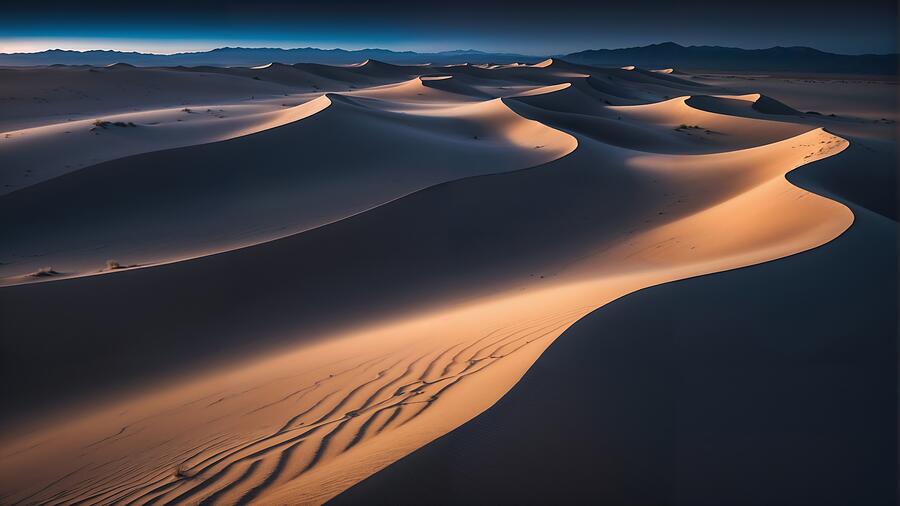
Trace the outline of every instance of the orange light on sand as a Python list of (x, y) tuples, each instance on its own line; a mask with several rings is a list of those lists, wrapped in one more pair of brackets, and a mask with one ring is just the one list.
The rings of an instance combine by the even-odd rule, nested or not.
[[(290, 241), (294, 234), (357, 214), (387, 212), (378, 206), (399, 199), (393, 208), (428, 217), (423, 203), (431, 197), (481, 211), (467, 223), (453, 213), (434, 234), (474, 234), (498, 274), (488, 284), (475, 268), (458, 276), (463, 295), (423, 294), (429, 303), (413, 311), (402, 304), (380, 316), (354, 320), (306, 345), (287, 345), (263, 358), (235, 356), (228, 366), (195, 371), (189, 379), (162, 381), (90, 409), (72, 409), (36, 423), (44, 429), (0, 440), (0, 494), (9, 501), (165, 502), (215, 500), (230, 504), (251, 499), (270, 504), (320, 503), (481, 413), (506, 394), (556, 338), (584, 315), (625, 294), (660, 283), (755, 264), (805, 251), (832, 240), (852, 224), (853, 214), (841, 204), (793, 186), (784, 177), (793, 168), (841, 153), (849, 142), (818, 127), (751, 118), (753, 101), (727, 105), (747, 117), (697, 109), (664, 74), (629, 72), (630, 81), (599, 85), (599, 72), (547, 61), (533, 66), (416, 68), (371, 63), (350, 67), (278, 66), (198, 72), (110, 69), (99, 75), (127, 98), (141, 82), (180, 87), (198, 100), (221, 83), (219, 105), (186, 106), (173, 104), (112, 115), (92, 109), (76, 122), (47, 121), (15, 129), (14, 118), (0, 117), (10, 138), (1, 147), (7, 160), (42, 161), (76, 190), (102, 199), (67, 162), (73, 157), (113, 159), (130, 154), (129, 167), (138, 167), (143, 152), (204, 143), (202, 160), (216, 160), (215, 173), (237, 177), (250, 166), (258, 177), (284, 177), (278, 185), (206, 185), (191, 189), (206, 203), (247, 202), (245, 229), (198, 210), (139, 208), (134, 217), (146, 232), (142, 242), (103, 219), (110, 215), (132, 227), (132, 202), (81, 226), (83, 232), (36, 260), (72, 276), (119, 276), (118, 271), (97, 269), (118, 247), (133, 255), (125, 260), (150, 266), (133, 275), (136, 290), (143, 277), (157, 274), (153, 264), (170, 263), (164, 274), (176, 278), (211, 253), (247, 255), (246, 263), (221, 272), (220, 277), (249, 284), (273, 277), (269, 266), (303, 263), (305, 251)], [(200, 170), (191, 147), (153, 154), (154, 169)], [(46, 246), (26, 232), (7, 234), (3, 247), (23, 257)], [(278, 89), (279, 82), (315, 83), (301, 93), (247, 101), (248, 89)], [(347, 220), (347, 236), (369, 243), (381, 240), (377, 222)], [(28, 271), (40, 266), (23, 262), (0, 266), (6, 284), (33, 283)], [(381, 258), (370, 283), (384, 283), (383, 299), (390, 301), (392, 280), (376, 277), (407, 259)], [(646, 105), (610, 105), (611, 98), (654, 94), (659, 99)], [(477, 227), (487, 222), (516, 240), (516, 250)], [(71, 73), (69, 86), (100, 86), (97, 75)], [(138, 128), (95, 127), (94, 116), (139, 124)], [(307, 168), (320, 166), (343, 176), (322, 182)], [(160, 281), (160, 299), (177, 296), (177, 289)], [(404, 200), (409, 193), (453, 180), (461, 180)], [(398, 239), (398, 250), (415, 246), (413, 237)], [(419, 272), (425, 288), (439, 273)], [(44, 77), (59, 86), (60, 74), (48, 69)], [(121, 184), (124, 195), (141, 190)]]

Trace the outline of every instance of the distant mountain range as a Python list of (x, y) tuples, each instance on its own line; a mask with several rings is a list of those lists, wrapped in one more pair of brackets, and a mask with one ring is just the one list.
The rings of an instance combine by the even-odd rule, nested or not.
[(807, 47), (777, 47), (753, 50), (715, 46), (683, 46), (670, 42), (632, 48), (587, 50), (562, 56), (566, 61), (588, 65), (615, 66), (633, 65), (647, 67), (671, 67), (684, 69), (778, 71), (871, 74), (896, 74), (898, 70), (898, 54), (874, 55), (843, 55), (825, 52)]
[[(60, 64), (105, 66), (115, 63), (126, 63), (138, 66), (197, 66), (201, 65), (224, 66), (251, 66), (274, 62), (289, 64), (298, 63), (350, 64), (372, 59), (397, 64), (513, 63), (533, 63), (552, 55), (533, 56), (509, 53), (493, 53), (474, 50), (458, 50), (430, 53), (400, 52), (383, 49), (364, 49), (358, 50), (303, 48), (290, 49), (225, 47), (203, 52), (190, 52), (167, 55), (104, 50), (76, 51), (54, 49), (35, 53), (0, 53), (0, 66), (28, 66)], [(898, 70), (898, 55), (844, 55), (829, 53), (806, 47), (777, 47), (753, 50), (714, 46), (683, 46), (670, 42), (633, 48), (588, 50), (569, 54), (552, 56), (574, 63), (599, 66), (614, 66), (635, 65), (643, 67), (672, 67), (681, 69), (704, 70), (783, 71), (808, 72), (872, 74), (896, 74)]]
[(225, 47), (202, 52), (189, 52), (167, 55), (105, 50), (75, 51), (55, 49), (34, 53), (0, 53), (0, 66), (26, 66), (59, 64), (104, 66), (116, 63), (126, 63), (138, 66), (198, 66), (202, 65), (219, 66), (252, 66), (275, 62), (288, 64), (301, 63), (344, 64), (358, 63), (370, 59), (396, 64), (413, 64), (432, 63), (436, 64), (513, 62), (518, 61), (525, 63), (541, 61), (542, 57), (503, 53), (489, 53), (473, 50), (459, 50), (431, 53), (420, 53), (409, 51), (400, 52), (383, 49), (346, 50), (342, 49), (298, 48), (293, 49)]

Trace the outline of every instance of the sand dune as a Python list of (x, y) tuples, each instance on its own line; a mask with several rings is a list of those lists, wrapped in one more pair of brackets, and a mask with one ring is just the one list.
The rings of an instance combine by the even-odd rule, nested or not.
[(101, 68), (64, 66), (22, 70), (0, 70), (7, 73), (16, 71), (15, 78), (0, 83), (0, 103), (6, 103), (0, 116), (0, 152), (6, 162), (0, 178), (0, 195), (21, 189), (84, 167), (130, 155), (224, 140), (271, 128), (299, 119), (296, 106), (320, 96), (325, 92), (344, 92), (408, 79), (409, 75), (400, 67), (372, 71), (370, 67), (343, 68), (312, 64), (287, 65), (272, 63), (255, 68), (183, 67), (168, 69), (140, 69), (123, 63)]
[[(653, 287), (616, 300), (577, 322), (560, 337), (507, 395), (482, 415), (339, 495), (331, 504), (416, 504), (426, 495), (436, 504), (467, 504), (474, 495), (486, 503), (542, 504), (594, 502), (616, 504), (710, 504), (734, 500), (739, 503), (891, 504), (895, 501), (895, 451), (883, 443), (897, 438), (893, 402), (897, 392), (894, 355), (897, 345), (897, 225), (891, 221), (830, 192), (832, 188), (854, 188), (854, 194), (878, 193), (883, 182), (855, 169), (872, 165), (895, 166), (891, 158), (876, 155), (861, 145), (872, 141), (852, 142), (842, 153), (789, 173), (792, 184), (842, 200), (854, 213), (854, 225), (835, 240), (813, 251), (750, 267)], [(836, 184), (835, 174), (858, 177), (852, 185)], [(677, 493), (672, 490), (672, 466), (679, 468)]]
[(493, 97), (464, 83), (460, 82), (461, 80), (450, 75), (426, 75), (403, 82), (365, 89), (354, 93), (357, 96), (378, 98), (403, 102), (426, 102), (430, 104), (437, 102), (453, 103), (463, 99), (476, 100)]
[(410, 77), (421, 74), (423, 67), (416, 65), (396, 65), (387, 63), (372, 59), (368, 59), (358, 64), (350, 65), (346, 67), (360, 74), (372, 77), (378, 77), (394, 79), (405, 77)]
[[(0, 501), (62, 503), (320, 503), (469, 420), (500, 400), (559, 335), (589, 312), (630, 292), (665, 282), (765, 262), (821, 246), (852, 225), (853, 213), (842, 204), (794, 186), (785, 179), (787, 172), (847, 150), (848, 140), (814, 125), (755, 117), (770, 114), (747, 106), (754, 117), (691, 106), (694, 99), (717, 106), (730, 91), (644, 70), (592, 69), (550, 60), (534, 66), (417, 68), (373, 62), (335, 69), (397, 81), (325, 95), (278, 112), (267, 112), (227, 140), (129, 156), (82, 168), (0, 197), (0, 226), (9, 237), (0, 250), (5, 286), (0, 291), (0, 330), (21, 343), (3, 353), (22, 364), (42, 360), (42, 369), (1, 377), (14, 393), (8, 405), (40, 415), (14, 417), (0, 447)], [(100, 271), (108, 258), (145, 267)], [(47, 264), (59, 274), (27, 276)], [(251, 72), (296, 70), (273, 66)]]
[(770, 143), (797, 134), (807, 129), (802, 126), (786, 123), (758, 120), (754, 121), (732, 116), (712, 113), (690, 107), (686, 102), (691, 97), (684, 96), (665, 101), (646, 105), (626, 106), (615, 106), (610, 108), (624, 119), (649, 123), (670, 129), (686, 136), (701, 136), (705, 143), (727, 149), (736, 149)]
[[(0, 269), (6, 285), (34, 280), (27, 275), (48, 264), (63, 276), (99, 273), (109, 258), (128, 264), (147, 265), (210, 254), (280, 237), (337, 220), (433, 184), (474, 175), (519, 169), (561, 157), (576, 147), (573, 138), (519, 117), (498, 101), (447, 114), (403, 112), (397, 103), (352, 100), (329, 94), (301, 105), (258, 118), (263, 122), (247, 130), (266, 130), (217, 143), (154, 153), (103, 163), (19, 190), (0, 202), (3, 211), (2, 226), (7, 232)], [(340, 149), (325, 137), (339, 131), (354, 141), (352, 150)], [(295, 153), (301, 157), (297, 165), (280, 162)], [(61, 215), (61, 209), (80, 208), (78, 215)], [(40, 202), (57, 201), (51, 208)]]
[[(421, 497), (433, 498), (434, 504), (468, 504), (474, 496), (485, 503), (522, 504), (574, 503), (655, 504), (771, 503), (820, 504), (894, 504), (896, 472), (895, 450), (883, 443), (897, 438), (893, 406), (897, 391), (894, 356), (897, 345), (897, 224), (847, 202), (856, 217), (853, 226), (836, 240), (810, 252), (738, 270), (671, 283), (629, 294), (582, 319), (560, 336), (516, 386), (484, 414), (346, 491), (329, 504), (418, 504)], [(823, 172), (846, 172), (866, 150), (853, 143), (842, 154), (791, 172), (791, 180), (809, 190), (821, 186)], [(679, 468), (677, 493), (672, 490), (672, 466)]]
[(0, 156), (4, 157), (5, 169), (0, 175), (0, 195), (16, 191), (91, 165), (132, 155), (184, 146), (188, 146), (230, 139), (296, 121), (307, 115), (317, 112), (325, 102), (315, 100), (318, 95), (297, 94), (288, 99), (265, 100), (246, 104), (227, 104), (196, 108), (177, 107), (99, 116), (95, 119), (77, 120), (32, 127), (0, 133)]
[(165, 107), (218, 104), (265, 96), (281, 96), (294, 90), (280, 84), (206, 72), (188, 72), (172, 69), (102, 68), (79, 66), (69, 67), (14, 69), (0, 69), (0, 131), (6, 132), (49, 123), (58, 123), (76, 119), (94, 119), (97, 114), (112, 114)]
[[(870, 76), (824, 75), (809, 77), (790, 75), (774, 75), (767, 78), (752, 75), (730, 74), (710, 74), (695, 76), (694, 81), (714, 86), (725, 86), (740, 94), (759, 93), (778, 99), (801, 111), (814, 111), (825, 117), (817, 119), (827, 121), (830, 114), (846, 119), (854, 118), (883, 123), (882, 119), (898, 121), (898, 101), (896, 78), (878, 78), (874, 80)], [(876, 130), (869, 129), (868, 134), (877, 134)]]
[(799, 115), (800, 112), (776, 100), (764, 95), (757, 93), (743, 95), (721, 95), (710, 97), (700, 97), (708, 99), (721, 99), (721, 101), (739, 101), (752, 103), (751, 108), (764, 114)]
[[(694, 99), (686, 96), (644, 105), (622, 106), (606, 105), (602, 94), (597, 94), (587, 80), (581, 80), (570, 87), (543, 88), (544, 93), (529, 93), (514, 97), (509, 104), (524, 104), (538, 109), (532, 110), (544, 123), (561, 129), (577, 131), (608, 144), (636, 150), (663, 153), (683, 153), (720, 152), (760, 145), (802, 133), (812, 128), (789, 123), (737, 117), (725, 114), (713, 113), (687, 105)], [(528, 108), (512, 105), (519, 113), (528, 115)], [(581, 105), (587, 102), (593, 105)]]

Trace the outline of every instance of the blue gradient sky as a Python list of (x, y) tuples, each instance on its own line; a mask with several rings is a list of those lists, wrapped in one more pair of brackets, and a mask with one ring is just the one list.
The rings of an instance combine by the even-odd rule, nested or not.
[(205, 50), (224, 46), (317, 47), (354, 49), (376, 47), (398, 50), (433, 51), (470, 48), (540, 55), (565, 53), (592, 48), (616, 48), (670, 41), (686, 45), (705, 44), (753, 48), (800, 45), (846, 54), (897, 52), (897, 6), (893, 0), (844, 2), (812, 1), (762, 1), (737, 4), (728, 0), (665, 2), (661, 0), (601, 3), (583, 6), (563, 1), (517, 2), (513, 8), (487, 2), (446, 2), (430, 7), (425, 3), (347, 1), (334, 8), (320, 3), (267, 1), (260, 2), (208, 1), (174, 4), (162, 2), (74, 2), (38, 1), (6, 7), (0, 19), (0, 52), (35, 51), (53, 48), (72, 49), (110, 49), (165, 53)]

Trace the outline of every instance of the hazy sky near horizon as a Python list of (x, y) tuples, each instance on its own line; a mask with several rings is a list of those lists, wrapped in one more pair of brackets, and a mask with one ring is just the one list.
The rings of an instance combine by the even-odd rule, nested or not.
[(0, 24), (0, 52), (31, 52), (54, 48), (83, 50), (102, 49), (165, 53), (206, 50), (221, 46), (268, 47), (313, 47), (355, 49), (376, 47), (397, 50), (434, 51), (471, 48), (488, 51), (504, 51), (535, 55), (561, 54), (585, 49), (627, 47), (669, 41), (687, 45), (719, 45), (752, 48), (801, 45), (843, 54), (897, 52), (897, 5), (894, 0), (818, 1), (766, 0), (735, 2), (729, 0), (707, 1), (623, 0), (586, 4), (582, 2), (521, 0), (503, 5), (489, 1), (423, 2), (346, 0), (342, 2), (224, 1), (167, 2), (90, 0), (85, 1), (37, 0), (4, 6)]

